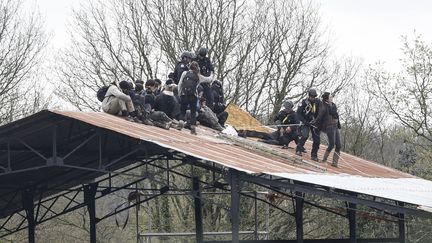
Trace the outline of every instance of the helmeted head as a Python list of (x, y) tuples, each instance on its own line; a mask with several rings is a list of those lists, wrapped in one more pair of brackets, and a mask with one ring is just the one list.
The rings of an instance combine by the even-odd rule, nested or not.
[(317, 97), (317, 93), (316, 89), (312, 88), (311, 87), (308, 91), (308, 96), (312, 98), (316, 98)]
[(193, 59), (193, 55), (192, 53), (188, 51), (184, 51), (181, 55), (181, 60), (182, 62), (187, 64), (188, 63)]
[(285, 100), (284, 102), (283, 100), (282, 106), (284, 110), (292, 110), (294, 106), (294, 103), (293, 102), (289, 100)]
[(206, 57), (206, 56), (208, 52), (207, 48), (203, 47), (201, 47), (198, 51), (198, 55), (201, 57)]

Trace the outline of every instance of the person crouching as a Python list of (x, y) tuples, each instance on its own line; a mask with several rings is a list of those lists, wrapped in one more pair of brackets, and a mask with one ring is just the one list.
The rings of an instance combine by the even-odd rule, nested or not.
[(131, 86), (129, 82), (125, 81), (121, 81), (117, 87), (116, 81), (111, 84), (106, 93), (104, 99), (102, 103), (102, 110), (107, 113), (121, 116), (130, 121), (140, 121), (136, 116), (135, 109), (131, 98), (129, 94), (131, 90)]

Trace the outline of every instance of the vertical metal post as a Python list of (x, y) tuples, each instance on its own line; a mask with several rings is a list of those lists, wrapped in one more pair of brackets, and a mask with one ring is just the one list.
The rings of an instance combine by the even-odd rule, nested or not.
[(300, 192), (295, 192), (296, 197), (295, 200), (296, 204), (295, 205), (296, 211), (295, 209), (296, 227), (296, 232), (297, 242), (299, 243), (303, 243), (304, 241), (303, 237), (304, 233), (303, 228), (303, 218), (304, 194)]
[(92, 243), (96, 243), (96, 227), (97, 221), (96, 217), (95, 198), (97, 187), (97, 183), (92, 183), (90, 184), (85, 186), (84, 189), (84, 200), (87, 206), (88, 212), (89, 212), (90, 228), (90, 242)]
[(200, 191), (199, 178), (197, 177), (193, 177), (193, 186), (194, 204), (195, 214), (196, 242), (198, 243), (202, 243), (204, 239), (203, 236), (203, 232), (202, 211), (202, 206), (201, 195)]
[(350, 243), (357, 243), (356, 228), (356, 204), (352, 203), (348, 203), (348, 208), (347, 212), (348, 216), (349, 224)]
[(139, 226), (139, 210), (140, 204), (138, 203), (140, 199), (139, 198), (140, 196), (138, 192), (138, 183), (135, 184), (136, 201), (137, 205), (136, 203), (136, 215), (135, 213), (136, 219), (136, 227), (137, 243), (141, 242), (140, 241), (140, 237)]
[(254, 219), (255, 223), (254, 228), (254, 232), (255, 240), (258, 240), (258, 214), (257, 209), (258, 211), (257, 206), (257, 198), (258, 196), (257, 191), (254, 191), (255, 198), (254, 201)]
[(231, 213), (232, 235), (232, 242), (235, 243), (239, 243), (239, 211), (240, 195), (239, 193), (240, 189), (239, 172), (233, 169), (231, 169), (229, 174), (230, 176), (231, 198)]
[(11, 156), (10, 147), (10, 143), (8, 140), (7, 145), (7, 152), (8, 150), (7, 155), (8, 160), (7, 163), (8, 161), (8, 166), (7, 168), (10, 172), (11, 170)]
[(57, 126), (55, 125), (53, 126), (52, 143), (53, 143), (52, 146), (53, 146), (52, 149), (53, 149), (52, 153), (53, 163), (57, 163)]
[(269, 225), (270, 212), (270, 208), (269, 204), (266, 204), (266, 232), (265, 239), (268, 240), (269, 238), (269, 228), (270, 230)]
[(169, 175), (170, 171), (169, 160), (167, 157), (166, 162), (166, 176), (167, 184), (169, 187), (170, 183), (170, 179)]
[[(405, 243), (406, 241), (405, 221), (405, 214), (401, 213), (399, 213), (398, 216), (398, 220), (399, 238), (399, 243)], [(404, 204), (403, 202), (399, 202), (398, 205), (402, 207), (404, 206)]]
[(35, 243), (35, 233), (36, 221), (34, 215), (34, 206), (33, 204), (34, 200), (33, 196), (33, 192), (29, 190), (27, 190), (23, 192), (22, 196), (22, 200), (23, 206), (25, 210), (28, 224), (28, 242), (31, 243)]
[(100, 133), (98, 137), (99, 139), (98, 138), (99, 142), (99, 164), (98, 168), (100, 169), (104, 169), (102, 167), (102, 136)]

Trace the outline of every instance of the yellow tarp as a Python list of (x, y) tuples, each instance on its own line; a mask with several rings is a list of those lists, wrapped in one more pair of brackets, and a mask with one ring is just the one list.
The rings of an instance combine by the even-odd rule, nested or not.
[(264, 127), (261, 123), (247, 112), (238, 106), (234, 104), (230, 104), (226, 109), (226, 110), (229, 114), (228, 118), (226, 122), (226, 123), (231, 125), (232, 126), (237, 130), (250, 130), (264, 132), (270, 132), (272, 131), (268, 128)]

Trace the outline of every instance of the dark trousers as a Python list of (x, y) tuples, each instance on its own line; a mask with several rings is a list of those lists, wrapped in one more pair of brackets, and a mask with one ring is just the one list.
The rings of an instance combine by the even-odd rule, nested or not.
[(294, 142), (298, 143), (298, 136), (296, 132), (284, 133), (281, 137), (280, 131), (276, 131), (271, 133), (267, 133), (263, 132), (255, 131), (244, 130), (242, 134), (248, 137), (254, 137), (263, 139), (262, 143), (263, 142), (276, 145), (281, 145), (288, 146), (288, 144), (292, 141), (296, 141)]
[(310, 130), (312, 134), (313, 145), (312, 143), (311, 157), (317, 157), (317, 153), (319, 148), (320, 142), (320, 132), (317, 128), (313, 128), (308, 126), (302, 126), (298, 129), (300, 129), (300, 137), (299, 142), (297, 145), (296, 151), (301, 151), (301, 148), (303, 148), (305, 143), (309, 136), (309, 135)]
[(201, 83), (201, 85), (203, 88), (203, 96), (206, 100), (206, 103), (209, 108), (213, 110), (214, 97), (213, 92), (209, 83)]
[(180, 108), (181, 116), (180, 114), (181, 119), (185, 120), (186, 114), (186, 110), (189, 108), (191, 112), (190, 125), (196, 125), (197, 103), (197, 97), (193, 95), (187, 95), (189, 96), (182, 95), (180, 98)]
[(327, 127), (326, 132), (328, 140), (328, 144), (327, 151), (330, 152), (331, 152), (332, 149), (335, 148), (335, 152), (340, 152), (341, 148), (341, 144), (340, 137), (339, 129), (335, 126), (329, 126), (331, 127)]
[(219, 124), (223, 127), (225, 126), (225, 123), (228, 118), (228, 114), (229, 116), (228, 112), (224, 111), (218, 114), (217, 115), (218, 120)]

